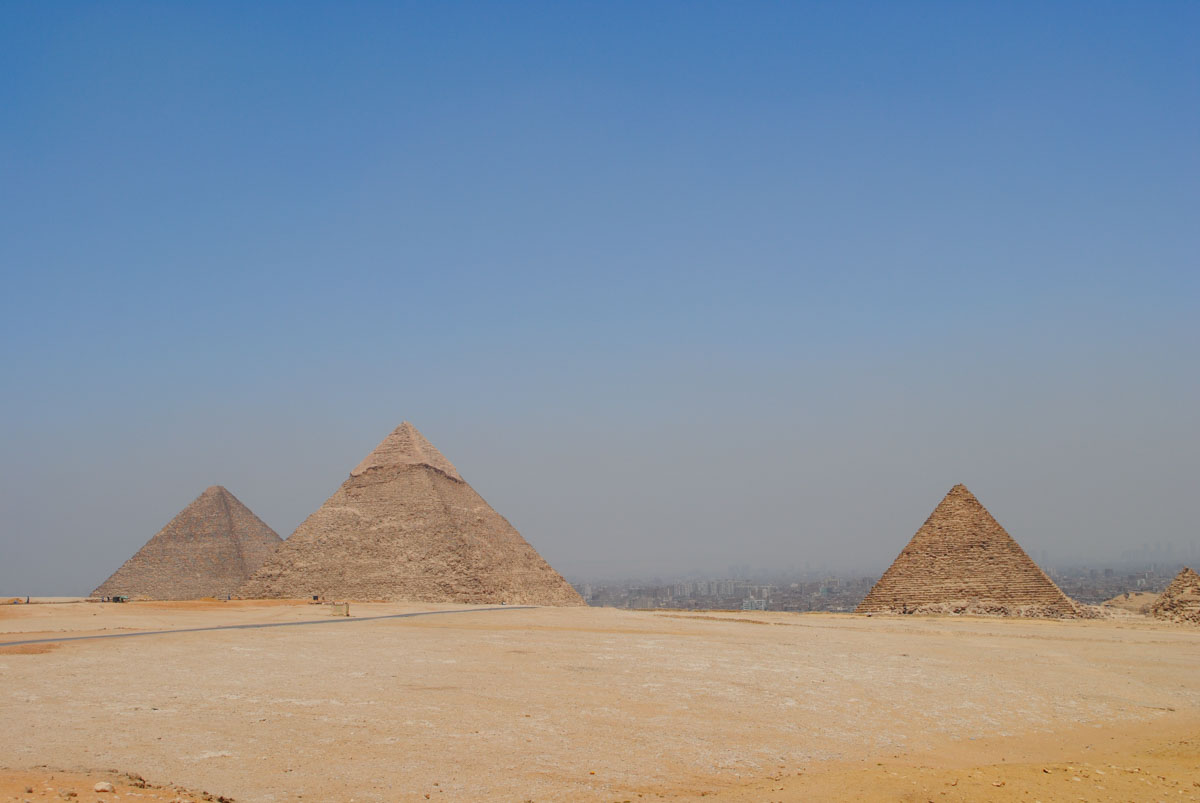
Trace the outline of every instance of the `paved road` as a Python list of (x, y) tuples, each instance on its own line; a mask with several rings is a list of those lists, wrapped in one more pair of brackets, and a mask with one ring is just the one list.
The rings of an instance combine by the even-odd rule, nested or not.
[(360, 617), (331, 617), (326, 619), (231, 625), (120, 633), (33, 639), (0, 643), (0, 647), (17, 646), (44, 643), (51, 643), (98, 639), (105, 639), (213, 631), (269, 628), (308, 625), (340, 624), (435, 615), (530, 609), (538, 606), (499, 606), (473, 609), (427, 611)]

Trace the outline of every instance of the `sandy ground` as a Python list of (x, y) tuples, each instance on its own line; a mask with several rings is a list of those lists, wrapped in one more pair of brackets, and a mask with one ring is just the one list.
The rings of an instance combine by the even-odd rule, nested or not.
[[(243, 801), (550, 800), (724, 799), (729, 800), (1200, 800), (1200, 629), (1137, 619), (1069, 622), (765, 613), (693, 614), (586, 609), (511, 610), (263, 629), (169, 634), (0, 649), (0, 800), (49, 799), (68, 787), (83, 800), (201, 800), (199, 789)], [(300, 604), (206, 603), (78, 604), (0, 607), (0, 641), (258, 622), (328, 619), (325, 608)], [(164, 790), (129, 787), (101, 796), (89, 790), (110, 770), (137, 773)], [(456, 606), (352, 605), (358, 617)]]
[(1161, 594), (1154, 592), (1131, 592), (1113, 598), (1102, 603), (1102, 607), (1117, 609), (1144, 615), (1148, 614), (1151, 606), (1158, 600)]

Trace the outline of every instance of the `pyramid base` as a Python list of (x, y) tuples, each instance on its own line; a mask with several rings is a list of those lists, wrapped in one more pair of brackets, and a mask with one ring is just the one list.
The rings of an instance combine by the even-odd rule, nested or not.
[(1062, 607), (1037, 604), (1018, 604), (964, 600), (951, 602), (877, 608), (860, 612), (873, 614), (896, 615), (956, 615), (1048, 619), (1093, 619), (1106, 618), (1106, 614), (1100, 610), (1091, 606), (1076, 605), (1068, 610)]

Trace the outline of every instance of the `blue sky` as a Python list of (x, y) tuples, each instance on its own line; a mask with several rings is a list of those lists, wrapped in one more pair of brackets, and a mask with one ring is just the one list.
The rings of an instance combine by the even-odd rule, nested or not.
[(1200, 479), (1197, 369), (1200, 231), (1200, 7), (1190, 3), (69, 4), (9, 3), (0, 12), (0, 326), (0, 555), (0, 590), (26, 584), (64, 593), (87, 592), (208, 484), (223, 483), (284, 536), (334, 490), (358, 459), (402, 419), (411, 419), (554, 564), (570, 575), (763, 565), (886, 565), (953, 482), (966, 481), (1022, 544), (1064, 559), (1114, 556), (1131, 544), (1173, 542), (1183, 551), (1200, 539), (1188, 499)]

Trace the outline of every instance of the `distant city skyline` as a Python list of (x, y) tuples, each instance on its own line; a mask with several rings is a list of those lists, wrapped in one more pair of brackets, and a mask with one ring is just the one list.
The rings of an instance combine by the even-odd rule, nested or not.
[[(722, 567), (679, 569), (654, 572), (649, 571), (620, 573), (565, 572), (567, 579), (576, 583), (670, 583), (696, 581), (735, 580), (765, 581), (787, 577), (876, 577), (896, 558), (894, 553), (878, 567), (846, 565), (842, 566), (806, 563), (798, 565), (746, 565)], [(1057, 560), (1045, 550), (1030, 551), (1030, 557), (1048, 572), (1111, 571), (1124, 573), (1160, 569), (1176, 570), (1181, 566), (1190, 566), (1200, 561), (1200, 545), (1185, 552), (1166, 556), (1132, 554), (1111, 559), (1079, 560), (1068, 558)]]

